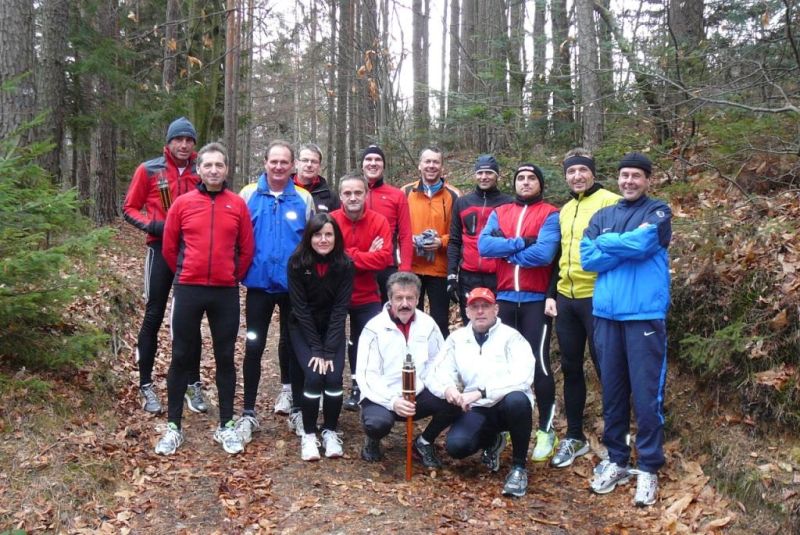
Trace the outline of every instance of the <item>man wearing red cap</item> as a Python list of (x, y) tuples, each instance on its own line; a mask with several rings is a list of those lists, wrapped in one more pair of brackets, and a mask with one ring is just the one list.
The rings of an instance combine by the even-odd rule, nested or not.
[(468, 325), (452, 333), (438, 357), (435, 370), (429, 375), (426, 383), (432, 393), (461, 408), (464, 412), (451, 427), (446, 440), (446, 448), (449, 455), (455, 459), (465, 458), (483, 448), (482, 461), (493, 473), (500, 469), (500, 455), (506, 444), (505, 431), (509, 432), (512, 444), (512, 468), (505, 481), (503, 495), (522, 497), (526, 493), (527, 485), (526, 463), (532, 428), (533, 394), (531, 390), (535, 369), (535, 363), (530, 345), (519, 332), (500, 321), (494, 293), (487, 288), (479, 287), (471, 290), (466, 299), (466, 310), (470, 321)]

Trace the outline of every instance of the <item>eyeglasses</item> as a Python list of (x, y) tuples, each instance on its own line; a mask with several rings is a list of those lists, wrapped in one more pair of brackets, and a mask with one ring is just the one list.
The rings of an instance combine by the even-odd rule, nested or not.
[(297, 161), (304, 165), (308, 164), (317, 165), (321, 164), (319, 160), (311, 159), (303, 158), (305, 159), (300, 159)]

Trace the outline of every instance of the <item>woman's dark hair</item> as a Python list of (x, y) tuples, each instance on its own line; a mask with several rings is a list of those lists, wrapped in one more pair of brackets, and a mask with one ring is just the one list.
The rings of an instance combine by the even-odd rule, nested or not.
[(324, 261), (332, 267), (337, 267), (347, 265), (350, 261), (344, 251), (344, 241), (342, 232), (338, 224), (330, 214), (323, 212), (314, 215), (308, 222), (306, 226), (300, 242), (295, 250), (289, 260), (289, 264), (292, 269), (309, 268), (320, 262), (322, 258), (313, 248), (311, 244), (311, 240), (314, 234), (320, 231), (325, 224), (330, 223), (333, 229), (335, 242), (332, 251), (326, 256)]

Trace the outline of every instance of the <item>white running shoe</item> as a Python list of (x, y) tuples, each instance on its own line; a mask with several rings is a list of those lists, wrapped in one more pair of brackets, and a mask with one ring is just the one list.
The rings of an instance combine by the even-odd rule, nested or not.
[(231, 420), (223, 427), (218, 427), (213, 436), (214, 440), (222, 445), (224, 451), (230, 454), (234, 454), (241, 453), (244, 449), (244, 443), (238, 432), (236, 431), (234, 422)]
[(328, 458), (338, 458), (343, 456), (342, 440), (339, 436), (337, 432), (329, 429), (323, 429), (321, 433), (323, 443), (325, 451), (325, 456)]
[(175, 424), (170, 422), (167, 427), (167, 429), (164, 434), (155, 447), (155, 453), (161, 455), (172, 455), (182, 443), (184, 438), (182, 430), (178, 429)]
[(638, 470), (632, 470), (631, 473), (637, 474), (637, 486), (634, 500), (634, 504), (638, 507), (650, 506), (656, 503), (658, 488), (658, 478), (657, 474), (647, 472)]
[(257, 432), (260, 428), (259, 422), (254, 416), (248, 415), (242, 415), (236, 422), (235, 429), (244, 444), (247, 444), (251, 442), (253, 433)]
[(279, 393), (276, 399), (274, 406), (274, 413), (279, 414), (286, 415), (290, 414), (292, 408), (293, 400), (291, 391), (282, 389)]
[(315, 434), (303, 434), (301, 438), (301, 458), (305, 461), (316, 461), (320, 459), (319, 448), (320, 444)]

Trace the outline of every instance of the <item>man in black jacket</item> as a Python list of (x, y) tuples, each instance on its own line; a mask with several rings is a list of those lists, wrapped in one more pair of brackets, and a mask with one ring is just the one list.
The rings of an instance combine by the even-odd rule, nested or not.
[(322, 156), (320, 148), (311, 142), (300, 146), (297, 151), (298, 156), (295, 162), (296, 173), (292, 177), (295, 185), (302, 188), (311, 193), (317, 212), (332, 212), (340, 207), (340, 202), (336, 192), (331, 190), (325, 178), (319, 175), (322, 161)]

